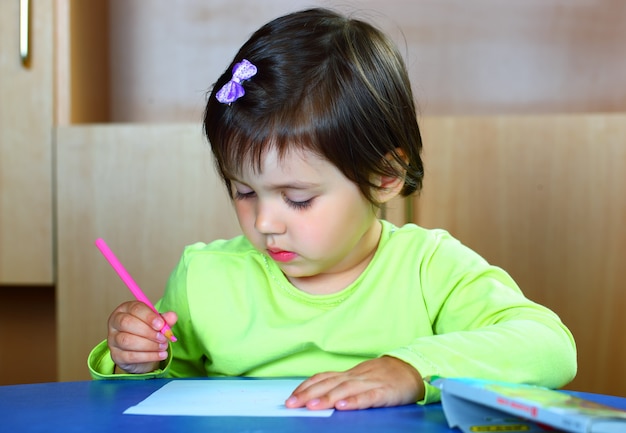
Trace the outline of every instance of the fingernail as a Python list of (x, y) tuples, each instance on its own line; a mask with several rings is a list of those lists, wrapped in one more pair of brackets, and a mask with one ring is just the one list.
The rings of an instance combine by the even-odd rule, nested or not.
[(166, 359), (168, 355), (167, 352), (163, 351), (165, 352), (159, 352), (158, 355), (159, 359), (163, 360)]
[(159, 344), (159, 350), (164, 351), (166, 351), (168, 347), (169, 346), (165, 343), (161, 344)]
[(347, 401), (343, 400), (341, 400), (337, 402), (336, 405), (337, 408), (343, 408), (347, 407), (348, 404)]
[(292, 396), (288, 398), (285, 403), (288, 406), (295, 405), (298, 401), (297, 397), (293, 396)]
[(157, 330), (161, 330), (163, 328), (164, 324), (163, 320), (159, 318), (157, 318), (153, 320), (153, 328)]
[(314, 400), (310, 400), (308, 404), (310, 406), (316, 406), (320, 404), (320, 399), (312, 399)]
[(167, 339), (161, 332), (157, 332), (156, 337), (157, 341), (162, 342), (164, 342), (163, 343), (167, 341)]

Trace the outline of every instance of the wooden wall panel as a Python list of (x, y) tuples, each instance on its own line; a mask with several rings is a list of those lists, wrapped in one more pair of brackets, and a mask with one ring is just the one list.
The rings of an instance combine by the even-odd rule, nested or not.
[(181, 124), (177, 125), (108, 125), (58, 128), (57, 149), (58, 193), (58, 258), (57, 315), (59, 380), (79, 380), (88, 378), (86, 361), (89, 350), (106, 336), (108, 316), (118, 304), (134, 298), (94, 245), (94, 241), (100, 236), (105, 240), (149, 298), (155, 301), (162, 296), (166, 281), (180, 257), (184, 246), (196, 242), (231, 237), (239, 233), (238, 224), (225, 190), (215, 173), (209, 149), (198, 125)]
[(197, 121), (201, 115), (207, 90), (224, 70), (240, 46), (254, 30), (271, 19), (292, 11), (311, 6), (326, 6), (357, 15), (374, 23), (390, 34), (405, 55), (417, 100), (423, 115), (520, 114), (626, 111), (626, 86), (622, 85), (626, 72), (626, 57), (623, 53), (626, 36), (626, 2), (619, 0), (386, 0), (274, 0), (261, 2), (246, 0), (189, 0), (172, 7), (171, 0), (151, 0), (148, 7), (144, 0), (109, 0), (111, 121)]
[(577, 116), (480, 117), (447, 117), (423, 119), (426, 173), (424, 190), (414, 205), (415, 222), (427, 227), (443, 227), (492, 262), (508, 270), (529, 297), (554, 309), (574, 333), (579, 348), (579, 375), (570, 386), (578, 390), (626, 395), (626, 314), (626, 160), (626, 115), (581, 115)]

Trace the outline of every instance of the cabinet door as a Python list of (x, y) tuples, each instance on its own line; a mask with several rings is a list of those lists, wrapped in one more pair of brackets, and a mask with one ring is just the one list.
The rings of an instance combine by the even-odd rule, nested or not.
[(53, 3), (47, 0), (31, 0), (29, 23), (29, 60), (25, 66), (20, 59), (20, 1), (0, 1), (0, 181), (0, 284), (12, 284), (49, 285), (53, 283), (52, 233), (52, 164), (51, 151), (52, 145), (53, 101)]
[(95, 239), (102, 237), (153, 302), (161, 298), (167, 278), (179, 259), (184, 246), (196, 242), (232, 237), (240, 232), (230, 200), (214, 168), (209, 146), (202, 136), (200, 124), (166, 125), (111, 125), (62, 127), (57, 130), (58, 212), (58, 274), (57, 297), (59, 380), (78, 380), (87, 378), (86, 360), (89, 350), (106, 336), (106, 323), (109, 315), (117, 305), (133, 297), (94, 245)]

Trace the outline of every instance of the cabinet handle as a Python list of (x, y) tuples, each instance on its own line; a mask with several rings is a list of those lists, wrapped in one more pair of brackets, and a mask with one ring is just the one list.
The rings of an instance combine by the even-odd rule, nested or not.
[(28, 67), (30, 59), (29, 41), (29, 37), (30, 5), (30, 0), (20, 0), (20, 55), (22, 64), (24, 67)]

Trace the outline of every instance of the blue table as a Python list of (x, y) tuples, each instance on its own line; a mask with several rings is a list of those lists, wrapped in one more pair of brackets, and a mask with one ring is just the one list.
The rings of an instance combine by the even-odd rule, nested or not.
[[(154, 433), (181, 432), (187, 433), (200, 432), (296, 432), (300, 433), (373, 432), (399, 433), (404, 432), (434, 433), (459, 432), (448, 428), (440, 404), (424, 406), (412, 405), (399, 407), (346, 412), (337, 411), (329, 418), (208, 417), (124, 415), (123, 411), (143, 400), (170, 380), (164, 379), (141, 381), (125, 380), (70, 382), (0, 386), (0, 431), (25, 433), (34, 432), (56, 433), (83, 432), (97, 433), (102, 432)], [(626, 409), (626, 398), (572, 392), (573, 394), (616, 407)]]

